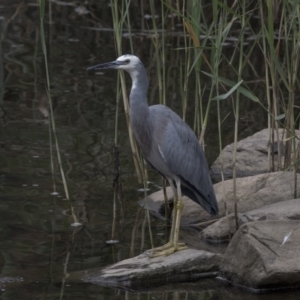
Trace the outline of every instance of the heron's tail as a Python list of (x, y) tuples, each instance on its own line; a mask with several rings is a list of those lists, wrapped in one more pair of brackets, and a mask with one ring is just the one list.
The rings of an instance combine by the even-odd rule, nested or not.
[(183, 194), (198, 204), (206, 210), (209, 214), (213, 215), (217, 215), (219, 211), (217, 201), (213, 188), (213, 186), (211, 191), (208, 195), (204, 195), (204, 194), (189, 183), (181, 180), (182, 184), (181, 185), (181, 190)]

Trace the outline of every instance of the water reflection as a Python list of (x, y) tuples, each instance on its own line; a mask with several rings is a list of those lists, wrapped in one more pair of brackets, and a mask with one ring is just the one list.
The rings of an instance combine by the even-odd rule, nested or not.
[[(15, 279), (0, 283), (2, 296), (6, 299), (44, 299), (48, 297), (86, 299), (236, 299), (229, 289), (221, 289), (217, 281), (209, 281), (171, 286), (135, 293), (64, 280), (70, 272), (104, 266), (138, 254), (150, 248), (150, 244), (145, 212), (138, 207), (137, 202), (145, 195), (136, 191), (143, 186), (138, 184), (133, 165), (126, 127), (126, 118), (121, 104), (118, 135), (124, 203), (124, 222), (120, 222), (122, 211), (117, 211), (116, 237), (120, 242), (114, 246), (106, 243), (111, 237), (113, 189), (112, 190), (115, 104), (117, 74), (91, 76), (85, 69), (96, 61), (102, 62), (116, 59), (111, 20), (111, 10), (106, 1), (89, 1), (83, 4), (59, 1), (48, 2), (52, 10), (47, 27), (48, 54), (57, 134), (72, 203), (82, 227), (71, 227), (72, 221), (70, 203), (66, 201), (58, 163), (54, 160), (55, 176), (53, 181), (50, 166), (48, 103), (45, 91), (45, 72), (40, 44), (39, 13), (36, 1), (2, 0), (0, 8), (1, 39), (0, 72), (0, 114), (1, 118), (0, 163), (1, 167), (0, 182), (0, 252), (1, 276), (10, 276)], [(181, 51), (174, 51), (181, 45), (182, 29), (171, 15), (170, 24), (176, 30), (165, 36), (165, 44), (168, 52), (166, 86), (168, 95), (167, 104), (177, 112), (181, 112), (180, 65), (183, 61)], [(141, 28), (133, 34), (135, 50), (148, 68), (150, 79), (149, 105), (158, 102), (159, 88), (155, 63), (152, 59), (155, 47), (147, 31), (152, 26), (151, 21), (132, 13), (132, 24)], [(241, 117), (241, 137), (261, 128), (265, 121), (262, 111), (257, 111), (252, 102), (244, 100), (245, 108)], [(218, 148), (216, 116), (212, 108), (210, 127), (206, 131), (207, 155), (210, 163), (217, 157)], [(168, 228), (165, 222), (151, 218), (155, 246), (164, 244), (168, 236)], [(224, 116), (229, 115), (224, 126), (224, 145), (233, 140), (231, 106), (223, 102), (222, 112)], [(149, 171), (149, 180), (156, 184), (150, 186), (152, 192), (157, 189), (155, 185), (162, 185), (160, 177), (154, 171)], [(187, 121), (192, 124), (194, 105), (193, 100), (187, 107)], [(250, 295), (240, 292), (240, 299), (262, 299), (266, 296)], [(123, 41), (124, 52), (131, 52), (129, 41), (125, 33)], [(53, 182), (56, 186), (58, 194), (53, 196)], [(19, 282), (18, 277), (24, 278), (23, 283)], [(145, 15), (148, 7), (142, 7)]]

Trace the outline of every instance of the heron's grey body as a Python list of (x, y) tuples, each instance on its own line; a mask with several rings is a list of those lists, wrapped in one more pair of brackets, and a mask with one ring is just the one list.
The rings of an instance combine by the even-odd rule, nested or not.
[(137, 56), (129, 55), (123, 55), (114, 62), (99, 65), (89, 68), (90, 70), (107, 68), (118, 69), (122, 69), (128, 72), (132, 79), (132, 86), (130, 94), (130, 121), (137, 143), (140, 148), (145, 159), (148, 163), (169, 181), (173, 189), (177, 185), (179, 200), (181, 197), (181, 192), (199, 204), (209, 213), (213, 215), (218, 214), (218, 207), (212, 183), (209, 174), (209, 170), (205, 156), (195, 134), (192, 130), (177, 114), (167, 107), (163, 105), (155, 105), (149, 106), (147, 101), (148, 81), (145, 68)]
[[(209, 213), (215, 215), (218, 211), (217, 204), (205, 156), (194, 133), (188, 125), (176, 114), (170, 109), (163, 105), (154, 105), (147, 108), (141, 113), (139, 107), (130, 107), (130, 115), (136, 116), (131, 119), (132, 127), (138, 144), (146, 161), (155, 169), (166, 178), (172, 180), (175, 184), (178, 177), (181, 182), (181, 189), (184, 194), (199, 204)], [(138, 109), (139, 113), (134, 113), (135, 109)]]

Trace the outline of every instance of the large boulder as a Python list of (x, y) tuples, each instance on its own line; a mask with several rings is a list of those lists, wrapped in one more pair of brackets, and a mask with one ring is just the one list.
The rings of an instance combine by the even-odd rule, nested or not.
[[(274, 157), (275, 171), (278, 167), (278, 154), (280, 153), (281, 159), (283, 159), (285, 151), (285, 129), (278, 129), (279, 137), (279, 142), (277, 142), (277, 135), (274, 131), (274, 142), (270, 138), (269, 129), (264, 129), (251, 136), (237, 142), (236, 167), (236, 177), (243, 177), (266, 173), (270, 171), (268, 165), (268, 152), (269, 144), (274, 152)], [(221, 182), (221, 172), (222, 160), (223, 162), (223, 170), (225, 179), (233, 178), (233, 159), (234, 143), (226, 146), (211, 167), (211, 175), (214, 181)], [(297, 137), (300, 135), (300, 131), (296, 130)]]
[[(236, 193), (238, 212), (245, 212), (278, 202), (294, 199), (294, 173), (292, 172), (279, 171), (276, 172), (236, 179)], [(227, 210), (229, 214), (234, 212), (234, 204), (233, 180), (228, 180), (223, 183), (221, 182), (214, 185), (215, 191), (218, 199), (219, 209), (220, 211), (219, 216), (225, 216), (224, 199), (226, 202)], [(298, 175), (297, 182), (297, 189), (300, 190), (300, 179)]]
[(237, 232), (232, 239), (223, 257), (220, 267), (220, 276), (235, 285), (241, 285), (258, 291), (273, 289), (300, 287), (300, 246), (299, 242), (300, 236), (300, 230), (294, 231), (285, 244), (282, 244), (286, 236), (293, 231), (299, 223), (298, 221), (259, 221), (243, 225)]
[(111, 266), (101, 270), (95, 269), (86, 271), (83, 280), (86, 282), (96, 283), (113, 287), (134, 288), (156, 284), (163, 284), (169, 282), (176, 282), (192, 280), (193, 279), (216, 276), (218, 274), (219, 266), (221, 259), (221, 255), (201, 250), (187, 249), (172, 254), (168, 256), (162, 256), (151, 258), (145, 254), (121, 261)]
[[(236, 179), (237, 192), (236, 192), (238, 212), (245, 212), (275, 203), (287, 200), (294, 199), (294, 176), (293, 172), (288, 172), (280, 171), (276, 172), (270, 173)], [(207, 221), (217, 218), (211, 216), (196, 203), (185, 196), (183, 198), (184, 206), (182, 214), (182, 226), (194, 225), (200, 222)], [(219, 207), (219, 217), (225, 216), (224, 199), (226, 199), (227, 210), (229, 214), (234, 212), (234, 204), (233, 181), (232, 179), (215, 184), (214, 187)], [(147, 199), (143, 199), (140, 203), (144, 208), (148, 205), (150, 212), (154, 213), (157, 216), (163, 218), (165, 209), (164, 208), (165, 203), (163, 191), (159, 191), (148, 196)], [(169, 201), (173, 196), (171, 189), (167, 187), (167, 195)], [(300, 177), (297, 180), (297, 189), (300, 190)]]
[[(279, 202), (256, 209), (243, 213), (238, 213), (238, 223), (239, 227), (247, 223), (256, 221), (281, 220), (300, 220), (300, 198), (296, 199)], [(234, 214), (229, 214), (228, 217), (224, 217), (219, 220), (213, 224), (205, 228), (200, 234), (201, 238), (206, 240), (227, 242), (230, 238), (230, 236), (233, 236), (236, 230), (235, 222), (235, 218)]]

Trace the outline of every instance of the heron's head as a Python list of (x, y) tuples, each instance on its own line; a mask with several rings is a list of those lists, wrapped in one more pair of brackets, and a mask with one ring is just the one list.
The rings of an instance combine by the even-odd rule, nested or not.
[(134, 71), (139, 69), (142, 65), (142, 64), (139, 58), (135, 56), (130, 54), (126, 54), (121, 56), (114, 61), (97, 65), (88, 68), (87, 70), (89, 71), (93, 71), (105, 69), (119, 69), (124, 70), (130, 73), (133, 73)]

